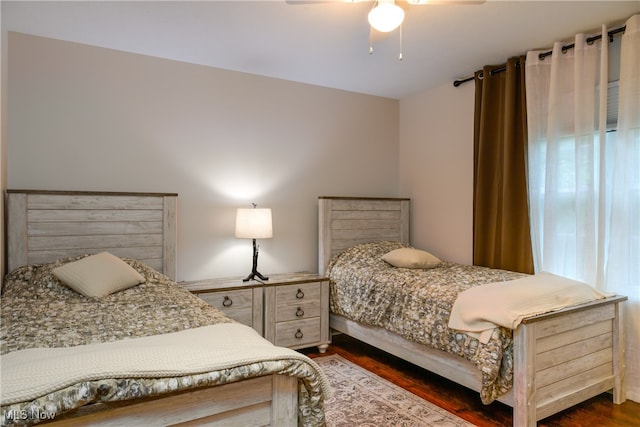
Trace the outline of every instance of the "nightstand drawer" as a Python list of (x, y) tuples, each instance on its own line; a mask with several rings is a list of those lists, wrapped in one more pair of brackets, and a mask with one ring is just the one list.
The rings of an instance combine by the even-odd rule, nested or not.
[(292, 304), (297, 304), (302, 302), (306, 302), (310, 300), (318, 302), (320, 301), (321, 288), (318, 282), (311, 282), (313, 283), (308, 283), (293, 285), (276, 287), (276, 299), (278, 303), (278, 306), (282, 306)]
[(243, 289), (239, 290), (201, 293), (197, 295), (209, 304), (222, 311), (229, 317), (241, 323), (248, 325), (252, 325), (253, 304), (253, 291), (250, 289)]
[(264, 337), (276, 345), (296, 349), (317, 346), (321, 353), (325, 352), (330, 342), (329, 331), (329, 279), (312, 273), (302, 272), (271, 276), (269, 282), (264, 283)]
[(276, 322), (280, 322), (306, 319), (314, 317), (319, 317), (321, 312), (320, 300), (312, 300), (306, 301), (306, 297), (302, 303), (302, 301), (295, 304), (289, 304), (285, 305), (278, 303), (276, 311)]
[(318, 342), (320, 339), (320, 317), (303, 320), (291, 321), (287, 322), (283, 322), (276, 324), (275, 339), (275, 345), (285, 347), (289, 347), (293, 348), (297, 347), (301, 347)]

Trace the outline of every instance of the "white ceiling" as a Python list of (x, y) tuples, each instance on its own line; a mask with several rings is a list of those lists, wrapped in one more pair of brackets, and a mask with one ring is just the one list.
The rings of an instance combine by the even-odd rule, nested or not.
[(292, 3), (284, 0), (250, 1), (12, 1), (2, 0), (2, 25), (3, 29), (244, 72), (398, 99), (473, 73), (484, 65), (503, 63), (508, 57), (523, 54), (528, 50), (550, 47), (554, 41), (567, 41), (577, 32), (592, 32), (604, 24), (610, 27), (622, 24), (629, 16), (640, 12), (640, 1), (488, 1), (479, 5), (459, 4), (403, 5), (406, 11), (402, 37), (404, 60), (398, 61), (400, 32), (396, 31), (374, 43), (374, 53), (369, 55), (369, 29), (366, 17), (373, 2), (350, 3), (342, 1)]

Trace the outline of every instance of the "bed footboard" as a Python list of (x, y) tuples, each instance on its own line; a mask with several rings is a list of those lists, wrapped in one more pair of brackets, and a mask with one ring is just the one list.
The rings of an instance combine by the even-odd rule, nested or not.
[(624, 379), (623, 340), (621, 317), (621, 304), (627, 297), (612, 297), (559, 311), (525, 319), (514, 333), (514, 347), (513, 424), (520, 426), (535, 426), (537, 421), (606, 391), (613, 390), (613, 400), (616, 405), (625, 401), (622, 385)]
[(187, 425), (227, 425), (260, 426), (268, 425), (292, 427), (297, 425), (298, 399), (298, 380), (294, 377), (279, 375), (269, 375), (214, 387), (194, 390), (157, 398), (146, 399), (138, 403), (130, 401), (91, 405), (80, 409), (74, 413), (63, 416), (46, 425), (55, 426), (126, 426), (172, 425), (176, 424)]

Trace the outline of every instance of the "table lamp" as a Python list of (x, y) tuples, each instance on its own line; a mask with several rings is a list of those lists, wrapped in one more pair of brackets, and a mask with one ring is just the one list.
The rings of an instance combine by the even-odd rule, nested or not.
[(255, 279), (257, 277), (262, 280), (268, 280), (268, 278), (257, 271), (257, 267), (259, 247), (256, 243), (256, 239), (272, 238), (273, 234), (272, 227), (272, 218), (271, 209), (267, 208), (257, 208), (257, 204), (253, 203), (253, 208), (238, 208), (236, 216), (235, 238), (248, 238), (253, 240), (253, 261), (251, 273), (243, 280), (244, 282)]

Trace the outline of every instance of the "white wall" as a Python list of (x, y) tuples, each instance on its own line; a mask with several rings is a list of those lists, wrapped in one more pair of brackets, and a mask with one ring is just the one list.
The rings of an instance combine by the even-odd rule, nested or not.
[(473, 137), (474, 83), (470, 82), (455, 89), (451, 82), (400, 101), (400, 194), (410, 195), (412, 202), (411, 243), (416, 247), (427, 250), (444, 259), (467, 264), (472, 263), (473, 181)]
[(328, 195), (398, 196), (398, 169), (399, 101), (93, 47), (16, 33), (9, 33), (8, 122), (8, 188), (37, 189), (170, 192), (179, 192), (178, 280), (249, 274), (251, 267), (251, 242), (233, 238), (235, 208), (250, 206), (251, 201), (273, 209), (275, 238), (261, 241), (259, 269), (264, 274), (302, 270), (317, 271), (317, 196)]

